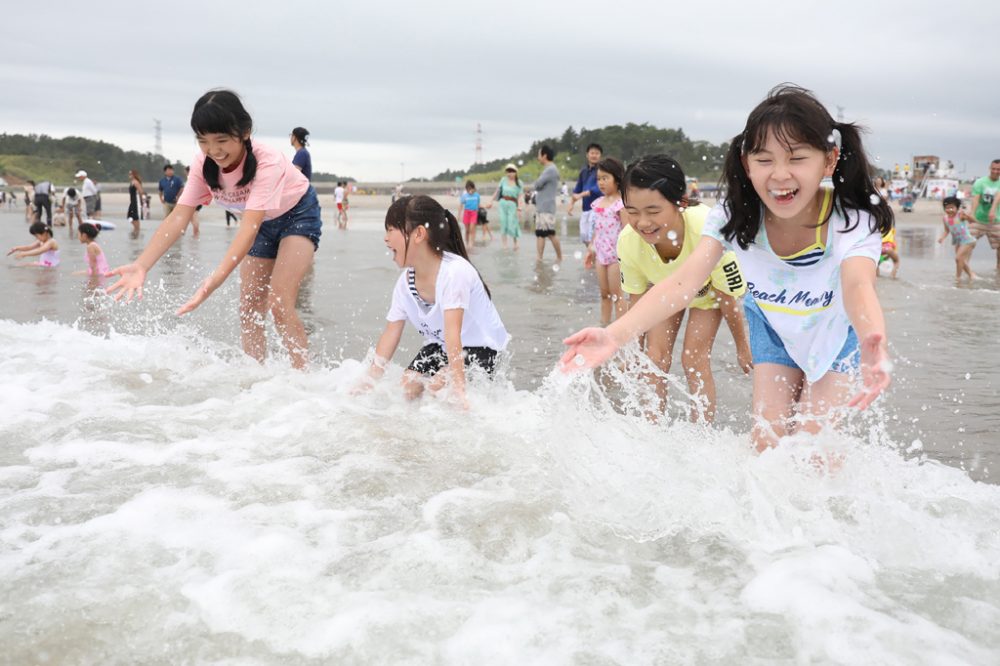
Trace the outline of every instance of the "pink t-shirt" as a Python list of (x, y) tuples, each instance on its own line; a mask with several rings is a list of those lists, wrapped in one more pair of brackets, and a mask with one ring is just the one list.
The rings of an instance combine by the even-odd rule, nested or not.
[(310, 182), (299, 170), (294, 167), (285, 155), (267, 146), (253, 142), (253, 153), (257, 160), (257, 169), (254, 179), (245, 186), (237, 187), (237, 182), (242, 178), (245, 159), (236, 169), (229, 173), (219, 172), (220, 190), (212, 191), (204, 179), (202, 171), (206, 155), (200, 151), (193, 160), (188, 180), (177, 204), (189, 206), (207, 205), (213, 201), (228, 210), (242, 214), (246, 210), (265, 211), (264, 220), (277, 218), (292, 209), (306, 192)]

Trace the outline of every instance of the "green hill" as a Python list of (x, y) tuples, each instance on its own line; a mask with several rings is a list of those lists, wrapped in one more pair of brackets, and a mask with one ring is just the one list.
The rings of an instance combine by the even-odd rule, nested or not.
[(567, 128), (561, 136), (535, 140), (526, 151), (512, 156), (474, 165), (464, 170), (449, 170), (437, 175), (435, 181), (452, 181), (469, 178), (480, 181), (500, 178), (507, 163), (519, 164), (519, 173), (522, 180), (533, 181), (540, 169), (536, 156), (539, 147), (544, 144), (552, 146), (557, 152), (555, 161), (564, 179), (574, 181), (585, 160), (583, 153), (589, 143), (598, 143), (603, 147), (605, 155), (623, 160), (626, 164), (645, 154), (666, 153), (678, 160), (687, 175), (709, 182), (718, 180), (729, 143), (714, 145), (709, 142), (689, 139), (681, 129), (662, 129), (646, 123), (640, 124), (630, 123), (623, 126), (614, 125), (596, 129), (582, 129), (578, 132), (572, 127)]

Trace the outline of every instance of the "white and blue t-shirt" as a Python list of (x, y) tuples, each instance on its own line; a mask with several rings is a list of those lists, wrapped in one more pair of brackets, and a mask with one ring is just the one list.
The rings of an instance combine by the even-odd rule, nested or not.
[(449, 252), (444, 252), (435, 284), (435, 298), (433, 303), (426, 303), (415, 290), (413, 269), (408, 268), (401, 273), (394, 289), (390, 308), (387, 317), (390, 322), (407, 320), (417, 328), (427, 344), (445, 345), (444, 326), (444, 311), (454, 309), (464, 309), (461, 333), (461, 343), (463, 347), (485, 347), (499, 351), (505, 348), (510, 338), (492, 301), (486, 291), (479, 273), (471, 263), (459, 256)]
[(464, 210), (475, 211), (479, 209), (481, 197), (478, 192), (474, 192), (470, 193), (466, 191), (460, 195), (460, 202), (462, 205)]
[(843, 232), (847, 225), (840, 209), (835, 207), (829, 218), (827, 239), (821, 255), (810, 257), (810, 263), (800, 261), (801, 257), (781, 258), (771, 249), (763, 222), (753, 243), (745, 250), (725, 240), (720, 230), (729, 219), (721, 200), (708, 215), (702, 233), (719, 241), (726, 249), (735, 252), (747, 284), (747, 298), (752, 298), (782, 341), (789, 355), (802, 370), (809, 382), (817, 381), (828, 371), (846, 342), (851, 323), (844, 308), (840, 276), (842, 262), (850, 257), (863, 256), (877, 264), (881, 251), (881, 234), (871, 231), (872, 220), (869, 213), (851, 209), (847, 210), (851, 223), (856, 225), (851, 231)]

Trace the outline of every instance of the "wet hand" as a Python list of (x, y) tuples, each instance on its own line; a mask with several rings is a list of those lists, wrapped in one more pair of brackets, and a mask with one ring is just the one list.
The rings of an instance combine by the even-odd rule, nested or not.
[(179, 316), (186, 314), (194, 310), (210, 296), (214, 289), (211, 283), (211, 277), (206, 279), (187, 303), (180, 307), (175, 313)]
[(584, 268), (589, 269), (594, 268), (596, 261), (596, 252), (592, 249), (588, 249), (587, 253), (584, 259)]
[(738, 364), (745, 374), (750, 374), (753, 368), (752, 354), (750, 349), (747, 347), (745, 348), (737, 348), (737, 354)]
[(146, 270), (137, 264), (133, 263), (115, 269), (106, 273), (105, 278), (117, 275), (121, 278), (105, 291), (109, 294), (113, 294), (116, 301), (126, 298), (126, 303), (130, 303), (135, 295), (140, 301), (143, 297), (143, 286), (146, 276)]
[(569, 347), (560, 360), (560, 368), (565, 373), (575, 372), (590, 368), (594, 368), (601, 365), (618, 351), (619, 346), (606, 328), (586, 328), (565, 339), (563, 343)]
[(863, 384), (863, 389), (848, 402), (848, 406), (860, 409), (866, 409), (891, 383), (892, 364), (882, 335), (877, 333), (867, 336), (860, 346), (861, 356), (861, 369)]

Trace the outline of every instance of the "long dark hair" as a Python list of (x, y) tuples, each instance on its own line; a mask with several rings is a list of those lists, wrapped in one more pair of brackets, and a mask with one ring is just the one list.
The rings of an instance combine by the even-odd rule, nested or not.
[(783, 84), (771, 90), (766, 98), (750, 113), (743, 131), (733, 138), (725, 160), (720, 186), (725, 186), (727, 192), (724, 204), (728, 220), (721, 230), (728, 242), (736, 241), (741, 248), (747, 249), (757, 236), (762, 222), (760, 198), (755, 191), (741, 159), (760, 150), (771, 132), (782, 144), (801, 143), (825, 152), (840, 148), (839, 158), (832, 177), (834, 190), (834, 206), (845, 219), (844, 233), (853, 230), (860, 221), (860, 213), (852, 221), (848, 211), (864, 211), (871, 215), (870, 232), (886, 233), (892, 228), (893, 214), (887, 202), (878, 195), (871, 178), (873, 170), (862, 145), (861, 135), (863, 128), (855, 124), (835, 121), (811, 91), (792, 84)]
[[(407, 195), (398, 199), (390, 205), (385, 217), (385, 229), (396, 228), (403, 234), (408, 252), (410, 233), (419, 226), (423, 226), (428, 234), (431, 249), (440, 257), (445, 251), (458, 255), (469, 262), (469, 258), (464, 243), (460, 224), (453, 214), (431, 197), (426, 195)], [(490, 291), (480, 273), (480, 279), (487, 294), (491, 298)]]
[(624, 174), (621, 191), (623, 199), (627, 205), (627, 190), (631, 188), (656, 190), (666, 199), (682, 210), (692, 205), (698, 205), (698, 202), (689, 202), (685, 195), (687, 188), (685, 175), (681, 166), (675, 159), (665, 154), (654, 154), (643, 156), (637, 161), (629, 165)]
[[(240, 98), (235, 92), (224, 89), (209, 90), (195, 104), (190, 123), (195, 135), (224, 134), (241, 138), (246, 135), (244, 142), (246, 153), (242, 177), (237, 184), (239, 188), (253, 181), (256, 173), (257, 163), (249, 136), (253, 128), (252, 118), (246, 110)], [(219, 167), (214, 161), (206, 156), (203, 165), (202, 174), (209, 187), (214, 190), (221, 189), (219, 178)]]

